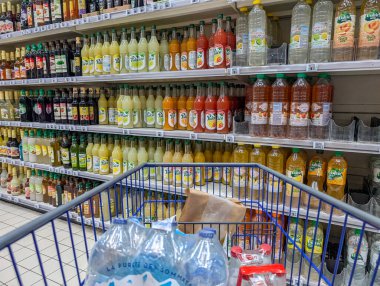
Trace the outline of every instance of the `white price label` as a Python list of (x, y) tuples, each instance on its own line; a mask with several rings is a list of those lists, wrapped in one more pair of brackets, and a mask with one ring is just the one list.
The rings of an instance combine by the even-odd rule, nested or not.
[(130, 130), (128, 129), (123, 129), (123, 135), (129, 135), (130, 134)]
[(133, 14), (137, 14), (141, 12), (140, 11), (138, 7), (133, 9)]
[(162, 131), (156, 131), (156, 136), (159, 137), (164, 137), (164, 132)]
[(49, 167), (49, 172), (55, 172), (55, 168), (53, 167)]
[(16, 204), (17, 203), (19, 202), (19, 198), (15, 197), (14, 196), (13, 200)]
[(309, 72), (317, 71), (318, 69), (318, 64), (312, 63), (308, 63), (310, 64), (306, 64), (306, 71)]
[(41, 26), (41, 31), (46, 31), (46, 26)]
[(230, 68), (229, 71), (229, 75), (234, 76), (239, 75), (240, 73), (240, 68), (236, 67), (232, 68)]
[(33, 206), (37, 209), (41, 208), (40, 207), (40, 205), (38, 203)]
[(189, 135), (190, 139), (191, 140), (197, 140), (197, 138), (198, 138), (196, 133), (190, 133), (190, 137)]
[(231, 143), (235, 142), (234, 136), (232, 135), (226, 135), (225, 140), (226, 142)]
[(100, 227), (100, 223), (97, 221), (95, 221), (95, 227), (98, 228)]
[(80, 223), (81, 223), (82, 220), (80, 216), (79, 215), (76, 219), (77, 222)]
[(324, 142), (314, 141), (313, 144), (313, 149), (322, 150), (324, 150), (325, 149)]
[(102, 15), (103, 20), (107, 20), (110, 19), (110, 13), (107, 13)]
[(79, 172), (77, 171), (73, 171), (72, 174), (74, 176), (78, 176), (79, 174)]
[(92, 225), (92, 220), (90, 219), (86, 219), (85, 222), (86, 225)]

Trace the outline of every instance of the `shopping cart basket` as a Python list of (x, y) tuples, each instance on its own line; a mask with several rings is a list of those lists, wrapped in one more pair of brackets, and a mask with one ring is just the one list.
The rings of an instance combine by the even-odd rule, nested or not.
[[(26, 250), (34, 260), (33, 270), (41, 275), (40, 285), (50, 285), (49, 275), (53, 262), (57, 263), (62, 285), (81, 285), (85, 277), (86, 264), (91, 248), (102, 233), (106, 231), (114, 217), (140, 216), (147, 225), (152, 221), (179, 215), (186, 199), (186, 190), (190, 188), (225, 198), (237, 198), (248, 208), (243, 222), (226, 223), (220, 222), (192, 222), (184, 223), (185, 230), (194, 229), (197, 224), (203, 226), (212, 226), (217, 229), (224, 227), (231, 236), (219, 237), (228, 246), (239, 245), (246, 249), (256, 248), (261, 242), (271, 244), (273, 251), (273, 262), (283, 263), (287, 270), (287, 280), (289, 285), (357, 285), (359, 280), (361, 285), (378, 285), (380, 278), (378, 271), (380, 260), (378, 256), (369, 263), (363, 255), (368, 253), (368, 241), (372, 242), (379, 238), (375, 235), (380, 231), (380, 219), (366, 213), (307, 186), (297, 182), (264, 166), (255, 164), (144, 164), (78, 197), (64, 205), (5, 235), (0, 238), (0, 266), (9, 266), (20, 285), (30, 285), (28, 278), (28, 266), (23, 263), (23, 254)], [(356, 244), (345, 248), (350, 230), (355, 228)], [(0, 283), (4, 277), (0, 269)]]

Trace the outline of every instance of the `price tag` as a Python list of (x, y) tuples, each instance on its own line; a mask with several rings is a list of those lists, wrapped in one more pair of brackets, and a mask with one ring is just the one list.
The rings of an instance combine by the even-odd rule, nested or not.
[(49, 172), (55, 172), (55, 168), (50, 166), (49, 167)]
[(133, 9), (133, 14), (137, 14), (141, 12), (140, 11), (138, 7)]
[(65, 169), (64, 168), (60, 168), (59, 171), (60, 174), (65, 174)]
[(37, 209), (41, 208), (40, 207), (40, 205), (38, 203), (33, 206)]
[(153, 2), (151, 6), (153, 11), (154, 11), (159, 9), (159, 5), (158, 7), (157, 2)]
[(64, 125), (60, 125), (60, 128), (58, 129), (63, 130), (69, 130), (69, 126)]
[(318, 64), (310, 63), (311, 64), (306, 64), (306, 72), (310, 72), (317, 71), (318, 69)]
[(72, 175), (72, 173), (73, 175), (72, 170), (67, 170), (66, 168), (65, 173), (67, 175)]
[(92, 220), (90, 219), (86, 219), (85, 222), (86, 225), (92, 225)]
[(82, 19), (83, 21), (83, 23), (89, 23), (89, 17), (86, 17)]
[(28, 128), (32, 128), (33, 124), (30, 122), (29, 122), (24, 125)]
[(56, 83), (57, 82), (57, 78), (51, 78), (51, 81), (52, 83)]
[(74, 176), (78, 176), (79, 174), (79, 172), (77, 171), (73, 171), (72, 174)]
[(313, 149), (322, 150), (324, 150), (325, 149), (324, 142), (322, 142), (314, 141), (313, 144)]
[(80, 131), (87, 132), (88, 128), (87, 126), (81, 126), (80, 129)]
[(171, 8), (171, 4), (172, 6), (171, 1), (169, 1), (164, 3), (164, 8), (166, 8), (164, 9)]
[(40, 32), (40, 28), (38, 27), (37, 27), (33, 29), (33, 33), (37, 33)]
[(162, 131), (156, 131), (156, 137), (164, 137), (164, 132)]
[(4, 126), (10, 126), (10, 122), (8, 121), (4, 121)]
[(19, 203), (19, 198), (15, 197), (14, 196), (13, 200), (15, 203)]
[[(68, 125), (69, 130), (71, 131), (75, 131), (76, 130), (75, 126), (70, 125), (69, 127)], [(79, 131), (79, 127), (77, 130)]]
[(54, 25), (54, 29), (56, 29), (60, 28), (60, 24), (58, 23), (54, 23), (56, 24), (52, 24)]
[(197, 134), (195, 133), (190, 133), (190, 137), (189, 135), (190, 139), (191, 140), (197, 140)]
[(128, 129), (123, 129), (123, 135), (129, 135), (130, 134), (130, 130)]
[(60, 25), (60, 27), (66, 27), (67, 26), (67, 22), (61, 22)]
[(20, 166), (24, 166), (25, 164), (25, 162), (24, 161), (20, 161)]
[(231, 143), (235, 142), (234, 136), (232, 135), (226, 135), (225, 140), (226, 142)]
[(229, 71), (229, 75), (234, 76), (239, 75), (240, 73), (240, 68), (236, 67), (232, 68), (230, 68)]
[(42, 84), (40, 83), (45, 83), (45, 79), (40, 79), (39, 78), (38, 83)]
[(41, 31), (46, 31), (46, 26), (41, 26)]
[(100, 227), (100, 223), (97, 221), (95, 221), (95, 227), (98, 228)]
[(21, 122), (15, 122), (15, 126), (17, 127), (21, 127)]
[(107, 20), (110, 19), (110, 13), (105, 13), (107, 14), (103, 14), (102, 17), (103, 20)]
[(78, 223), (81, 223), (82, 220), (81, 217), (77, 217), (76, 220)]
[(199, 3), (199, 0), (191, 0), (191, 4), (194, 4)]
[(139, 13), (145, 13), (146, 11), (146, 6), (142, 6), (144, 7), (139, 7)]

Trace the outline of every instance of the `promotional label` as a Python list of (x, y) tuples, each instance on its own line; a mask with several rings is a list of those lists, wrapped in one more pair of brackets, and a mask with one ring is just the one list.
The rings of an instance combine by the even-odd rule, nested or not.
[(332, 117), (332, 104), (329, 102), (313, 102), (311, 106), (311, 112), (310, 116), (312, 125), (317, 126), (326, 126), (330, 123), (329, 122)]
[(268, 103), (266, 102), (254, 102), (252, 103), (251, 114), (251, 123), (257, 125), (267, 124), (268, 122)]
[(120, 55), (118, 54), (114, 54), (116, 55), (113, 55), (112, 63), (113, 69), (117, 72), (121, 71), (120, 70)]
[(109, 161), (107, 157), (101, 157), (99, 158), (100, 160), (100, 168), (99, 170), (101, 174), (108, 174), (109, 172)]
[(208, 130), (215, 131), (217, 128), (217, 117), (216, 110), (206, 110), (205, 117), (205, 128)]
[(187, 52), (182, 52), (181, 55), (181, 70), (187, 70), (188, 68), (188, 61)]
[(319, 22), (315, 23), (312, 29), (312, 33), (311, 44), (312, 48), (329, 48), (330, 46), (330, 35), (331, 27), (330, 23), (324, 22)]
[(198, 69), (202, 68), (205, 63), (205, 52), (202, 48), (198, 48), (196, 54), (196, 64)]
[(292, 49), (306, 49), (308, 48), (309, 38), (309, 26), (307, 25), (292, 25), (291, 30), (291, 35), (289, 48)]
[(324, 176), (325, 172), (325, 165), (323, 161), (319, 160), (312, 160), (311, 162), (310, 160), (309, 166), (308, 175), (312, 176), (316, 176), (320, 177)]
[(113, 175), (116, 176), (121, 174), (121, 161), (116, 159), (113, 159), (113, 165), (112, 172), (113, 170)]
[(289, 121), (289, 125), (292, 126), (308, 126), (309, 113), (310, 105), (308, 102), (292, 102), (291, 105), (291, 109)]
[(334, 42), (333, 44), (334, 48), (353, 48), (354, 46), (355, 21), (356, 16), (346, 11), (340, 13), (338, 17), (335, 18), (335, 23)]
[(147, 65), (146, 62), (146, 54), (144, 53), (138, 53), (138, 57), (137, 70), (140, 70), (138, 71), (145, 69)]
[(379, 11), (375, 9), (370, 9), (372, 10), (368, 13), (361, 16), (360, 23), (359, 44), (359, 48), (364, 47), (378, 47), (379, 45), (379, 41), (380, 37), (379, 33), (380, 23), (380, 15)]
[(343, 186), (346, 184), (346, 178), (347, 170), (344, 168), (334, 168), (328, 167), (327, 176), (327, 184), (331, 184)]
[(197, 68), (197, 51), (190, 51), (188, 57), (188, 68), (191, 70), (193, 70)]
[(213, 66), (216, 67), (220, 65), (224, 62), (224, 58), (225, 50), (223, 45), (219, 44), (215, 44), (215, 46), (213, 48), (213, 57), (214, 61), (213, 62)]
[(103, 107), (99, 107), (99, 123), (103, 123), (105, 122), (107, 118), (106, 109)]
[(260, 53), (264, 53), (266, 49), (266, 36), (265, 31), (260, 30), (256, 30), (249, 35), (249, 48), (251, 52)]
[(102, 73), (103, 71), (103, 57), (99, 55), (97, 56), (95, 56), (95, 71), (98, 73)]
[[(294, 168), (296, 169), (286, 171), (286, 176), (298, 182), (303, 183), (303, 178), (304, 174), (302, 170), (299, 168)], [(300, 193), (300, 189), (292, 186), (291, 184), (286, 184), (286, 195), (289, 197), (299, 197)]]
[(185, 109), (180, 109), (178, 112), (179, 120), (179, 124), (181, 127), (186, 128), (188, 123), (187, 114), (187, 110)]
[(282, 102), (271, 102), (270, 105), (270, 111), (269, 124), (272, 125), (287, 125), (288, 105), (288, 103)]
[(227, 115), (225, 111), (221, 110), (220, 109), (217, 113), (217, 123), (216, 121), (217, 126), (217, 130), (223, 130), (227, 125)]
[(123, 125), (124, 127), (128, 127), (131, 122), (131, 112), (128, 110), (124, 110), (123, 113), (122, 118), (123, 116)]
[(151, 71), (155, 69), (158, 65), (158, 53), (156, 52), (150, 52), (149, 54), (148, 67), (149, 71)]

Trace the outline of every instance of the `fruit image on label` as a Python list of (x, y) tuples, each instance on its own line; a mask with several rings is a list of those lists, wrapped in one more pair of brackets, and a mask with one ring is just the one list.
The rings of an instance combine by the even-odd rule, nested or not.
[(319, 22), (315, 23), (312, 29), (312, 35), (311, 42), (312, 48), (328, 48), (330, 45), (330, 36), (331, 27), (329, 23), (323, 22)]
[(144, 53), (138, 53), (137, 66), (137, 70), (143, 70), (146, 66), (146, 54)]
[(138, 69), (138, 54), (136, 53), (134, 53), (129, 55), (129, 67), (131, 71), (137, 71)]
[(187, 113), (186, 109), (183, 109), (179, 110), (179, 125), (182, 127), (187, 127), (188, 122)]
[(218, 111), (217, 116), (217, 130), (223, 130), (226, 126), (227, 115), (226, 115), (225, 111)]
[(174, 128), (176, 124), (176, 110), (172, 110), (172, 109), (168, 111), (168, 122), (169, 126)]
[(205, 114), (205, 126), (207, 130), (216, 130), (217, 124), (217, 119), (216, 110), (207, 110)]
[(315, 161), (311, 161), (309, 165), (309, 169), (308, 174), (314, 176), (323, 176), (325, 172), (325, 169), (323, 161), (319, 160), (313, 160)]
[(201, 68), (204, 65), (205, 61), (205, 53), (203, 49), (199, 48), (197, 50), (196, 60), (197, 68)]
[(214, 48), (213, 49), (213, 60), (214, 58), (213, 64), (215, 67), (221, 65), (223, 63), (224, 59), (225, 49), (224, 51), (224, 46), (219, 44), (215, 44)]
[(197, 68), (197, 52), (195, 51), (190, 51), (188, 57), (188, 68), (192, 70)]
[(104, 157), (100, 157), (100, 172), (104, 174), (108, 174), (109, 172), (109, 162), (108, 158)]
[(99, 107), (99, 122), (105, 122), (106, 120), (106, 109), (103, 107)]
[(344, 186), (346, 184), (346, 180), (347, 170), (344, 168), (333, 168), (329, 167), (327, 173), (327, 184), (331, 184)]
[(268, 103), (266, 102), (253, 102), (251, 110), (252, 110), (251, 117), (251, 123), (254, 124), (260, 125), (263, 124), (267, 124), (268, 120)]
[(360, 26), (359, 43), (359, 47), (367, 47), (378, 46), (379, 44), (379, 31), (378, 31), (380, 27), (380, 14), (378, 10), (374, 9), (373, 8), (370, 12), (361, 16), (360, 22), (361, 28)]
[(149, 52), (148, 68), (150, 70), (152, 70), (156, 68), (157, 62), (157, 52), (151, 52), (150, 54)]
[(345, 11), (339, 14), (339, 16), (335, 18), (335, 23), (334, 44), (334, 48), (345, 47), (353, 47), (354, 43), (355, 21), (356, 16), (346, 11)]
[(120, 160), (115, 159), (114, 161), (113, 159), (113, 174), (114, 176), (122, 174), (121, 173), (121, 164)]
[(188, 68), (188, 61), (187, 52), (182, 52), (181, 55), (181, 70), (187, 70)]
[(292, 126), (307, 126), (308, 124), (309, 114), (310, 104), (307, 102), (292, 102), (291, 105), (291, 109), (289, 121), (289, 125)]

